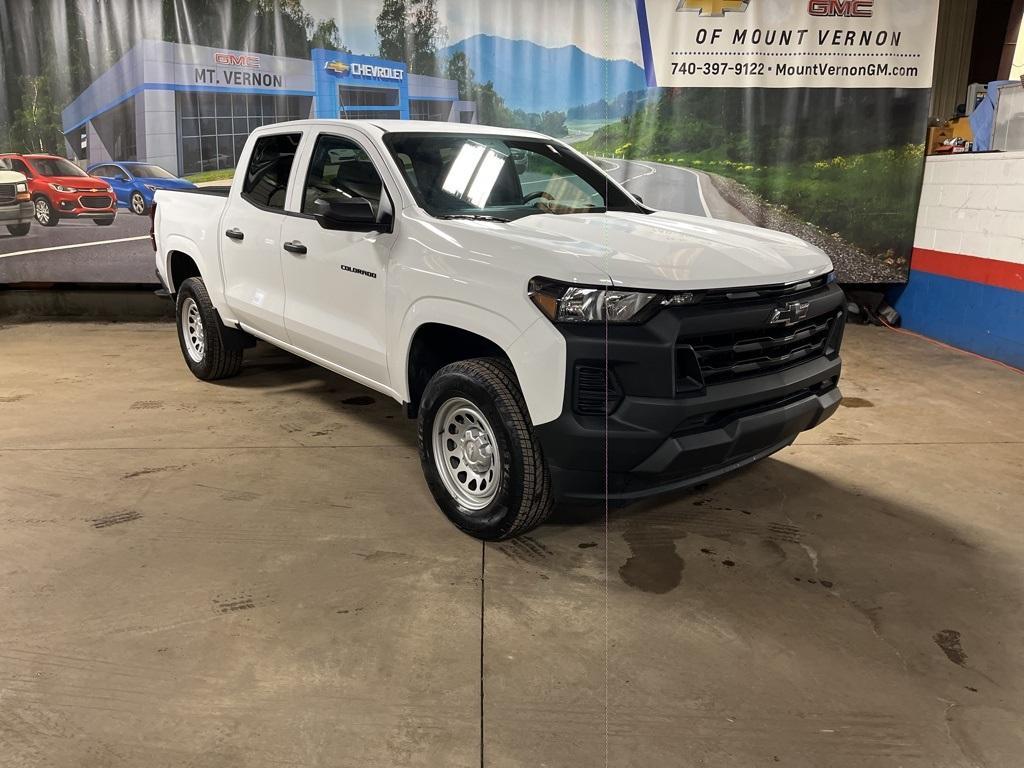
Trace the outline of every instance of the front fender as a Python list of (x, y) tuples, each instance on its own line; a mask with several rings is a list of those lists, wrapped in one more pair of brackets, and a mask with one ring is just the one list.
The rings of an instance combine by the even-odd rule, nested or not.
[(428, 297), (416, 301), (405, 314), (393, 348), (401, 352), (389, 358), (389, 375), (397, 393), (403, 401), (410, 402), (410, 388), (408, 371), (411, 343), (417, 331), (425, 324), (432, 323), (447, 325), (476, 334), (496, 344), (509, 357), (520, 384), (532, 423), (538, 425), (556, 419), (561, 414), (564, 391), (566, 351), (564, 337), (548, 322), (542, 318), (530, 325), (524, 332), (507, 318), (487, 308), (450, 299)]

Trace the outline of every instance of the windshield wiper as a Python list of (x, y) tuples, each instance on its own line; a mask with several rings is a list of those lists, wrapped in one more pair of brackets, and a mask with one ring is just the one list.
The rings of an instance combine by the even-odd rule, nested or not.
[(496, 222), (503, 223), (509, 223), (510, 219), (484, 214), (447, 214), (435, 217), (445, 220), (475, 220)]

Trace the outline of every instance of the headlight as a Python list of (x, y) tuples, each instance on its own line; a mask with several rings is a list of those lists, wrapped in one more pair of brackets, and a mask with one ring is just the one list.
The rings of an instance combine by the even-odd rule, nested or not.
[(157, 187), (153, 185), (148, 184), (144, 184), (145, 188), (151, 191), (156, 191)]
[(15, 189), (16, 193), (24, 193), (28, 191), (27, 184), (25, 183), (19, 183), (15, 185)]
[(73, 193), (77, 191), (73, 188), (58, 184), (52, 184), (51, 182), (50, 186), (56, 191), (64, 193)]
[(637, 323), (647, 319), (660, 307), (660, 294), (571, 285), (535, 277), (529, 284), (529, 296), (538, 308), (553, 322), (578, 323)]

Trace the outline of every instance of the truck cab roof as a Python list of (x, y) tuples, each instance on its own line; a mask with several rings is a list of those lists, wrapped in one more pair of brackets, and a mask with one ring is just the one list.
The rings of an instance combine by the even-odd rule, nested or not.
[(286, 128), (320, 128), (346, 126), (360, 129), (367, 134), (378, 138), (389, 133), (423, 133), (488, 135), (551, 140), (548, 136), (537, 132), (520, 129), (510, 129), (483, 125), (447, 122), (406, 120), (358, 120), (336, 119), (305, 119), (278, 123), (260, 128), (259, 132), (276, 132)]

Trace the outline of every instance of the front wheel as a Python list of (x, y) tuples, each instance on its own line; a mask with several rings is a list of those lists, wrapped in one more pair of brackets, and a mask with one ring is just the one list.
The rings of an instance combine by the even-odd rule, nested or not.
[(35, 217), (38, 223), (45, 227), (52, 227), (57, 225), (59, 221), (58, 214), (54, 211), (52, 206), (47, 198), (40, 196), (35, 199), (34, 204), (34, 209)]
[(7, 229), (11, 235), (20, 237), (27, 235), (30, 231), (31, 225), (30, 221), (25, 223), (21, 223), (14, 225), (7, 225)]
[(147, 207), (145, 201), (141, 193), (137, 191), (132, 193), (130, 200), (130, 207), (133, 213), (140, 215), (146, 215)]
[(238, 374), (242, 366), (243, 351), (241, 347), (227, 342), (225, 329), (210, 299), (204, 284), (200, 278), (189, 278), (183, 282), (177, 293), (176, 308), (178, 335), (181, 349), (186, 363), (193, 374), (199, 379), (208, 381), (232, 377)]
[(525, 534), (546, 520), (554, 507), (549, 474), (540, 446), (534, 434), (520, 388), (507, 362), (497, 359), (487, 358), (456, 362), (439, 370), (428, 384), (419, 409), (418, 434), (421, 463), (431, 493), (446, 516), (465, 533), (482, 540), (504, 540)]

